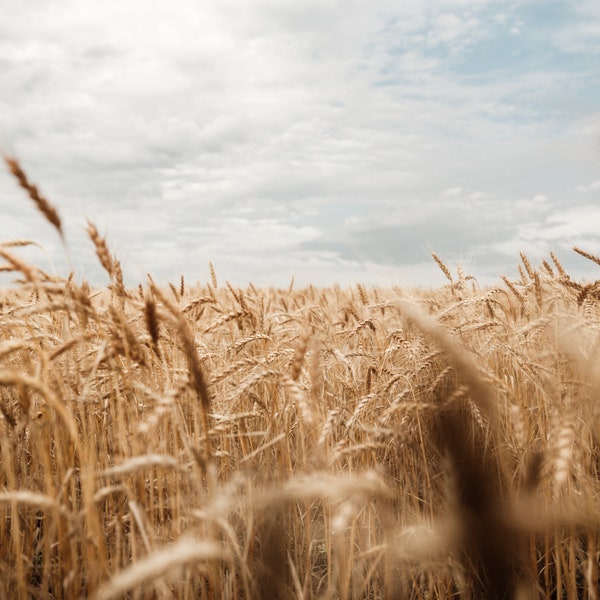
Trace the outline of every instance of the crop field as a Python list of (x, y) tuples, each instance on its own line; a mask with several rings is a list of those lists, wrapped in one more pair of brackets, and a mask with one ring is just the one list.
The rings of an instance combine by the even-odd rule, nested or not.
[[(120, 264), (92, 223), (87, 224), (90, 241), (111, 282), (105, 289), (92, 288), (78, 273), (61, 279), (20, 258), (21, 240), (0, 242), (1, 270), (11, 272), (16, 284), (0, 291), (0, 598), (269, 599), (598, 598), (598, 561), (600, 550), (600, 370), (600, 284), (573, 281), (554, 254), (535, 266), (522, 254), (519, 277), (488, 288), (434, 256), (448, 283), (436, 290), (392, 288), (238, 288), (219, 280), (212, 267), (210, 283), (157, 285), (151, 277), (133, 289), (124, 285)], [(29, 181), (16, 161), (7, 160), (10, 169), (46, 219), (63, 236), (59, 214)], [(576, 251), (600, 266), (600, 258), (575, 247)]]

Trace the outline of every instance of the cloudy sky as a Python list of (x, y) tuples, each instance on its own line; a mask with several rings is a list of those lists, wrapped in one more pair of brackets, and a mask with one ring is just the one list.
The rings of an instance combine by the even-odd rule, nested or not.
[[(73, 267), (98, 285), (106, 282), (85, 232), (86, 218), (94, 221), (121, 262), (129, 284), (141, 282), (150, 271), (158, 281), (207, 280), (211, 260), (221, 282), (287, 285), (293, 274), (297, 283), (437, 285), (445, 281), (429, 254), (433, 251), (487, 284), (514, 272), (522, 250), (536, 263), (554, 250), (575, 276), (598, 279), (598, 268), (569, 251), (574, 244), (600, 254), (600, 3), (596, 0), (563, 1), (513, 0), (206, 0), (202, 2), (122, 0), (2, 0), (0, 31), (0, 151), (16, 157), (62, 215)], [(65, 274), (70, 269), (59, 239), (5, 170), (0, 168), (0, 240), (31, 238), (42, 246), (30, 255), (41, 267)]]

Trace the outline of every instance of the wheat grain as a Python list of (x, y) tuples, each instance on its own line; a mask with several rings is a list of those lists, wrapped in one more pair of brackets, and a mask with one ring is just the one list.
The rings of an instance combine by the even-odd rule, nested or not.
[(550, 254), (552, 260), (554, 264), (555, 265), (560, 277), (564, 279), (570, 279), (556, 255), (552, 252)]
[(534, 274), (535, 272), (526, 256), (523, 252), (519, 253), (524, 267), (530, 280), (534, 280)]
[(108, 247), (104, 238), (100, 236), (96, 227), (92, 222), (88, 221), (86, 230), (95, 247), (97, 256), (102, 266), (111, 278), (115, 276), (116, 268), (115, 262), (113, 257), (109, 251)]
[(600, 257), (594, 255), (588, 252), (587, 252), (576, 246), (572, 248), (575, 252), (591, 261), (600, 266)]
[(212, 288), (216, 291), (218, 287), (218, 283), (214, 267), (212, 263), (213, 262), (209, 262), (209, 267), (211, 280)]
[(431, 253), (432, 256), (435, 261), (443, 273), (450, 282), (453, 283), (453, 278), (448, 268), (445, 264), (436, 253)]
[(37, 187), (30, 183), (25, 173), (19, 163), (15, 158), (4, 156), (4, 159), (11, 173), (17, 180), (20, 186), (25, 190), (36, 205), (38, 209), (44, 216), (48, 222), (52, 224), (64, 242), (64, 235), (61, 220), (56, 209), (45, 197), (41, 195)]
[(160, 353), (158, 345), (160, 334), (160, 325), (156, 309), (156, 304), (152, 296), (148, 295), (145, 301), (145, 319), (146, 327), (151, 338), (153, 349), (158, 354)]

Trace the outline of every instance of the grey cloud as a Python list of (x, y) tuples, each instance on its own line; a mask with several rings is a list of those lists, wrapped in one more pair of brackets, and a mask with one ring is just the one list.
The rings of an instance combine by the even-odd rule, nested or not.
[(491, 241), (508, 239), (516, 233), (517, 225), (507, 216), (492, 210), (493, 216), (484, 217), (479, 213), (471, 213), (463, 208), (454, 208), (431, 211), (425, 219), (415, 223), (409, 213), (404, 225), (400, 214), (394, 215), (395, 224), (352, 228), (346, 231), (330, 232), (322, 239), (307, 243), (303, 246), (311, 250), (322, 249), (338, 252), (343, 258), (363, 261), (368, 260), (382, 264), (396, 264), (405, 265), (423, 261), (433, 251), (451, 258), (458, 258), (460, 254), (469, 254), (476, 251), (480, 260), (488, 260), (493, 257), (486, 247)]

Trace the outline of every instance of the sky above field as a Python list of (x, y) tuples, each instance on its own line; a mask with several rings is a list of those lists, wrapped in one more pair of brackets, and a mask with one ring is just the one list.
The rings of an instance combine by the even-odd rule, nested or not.
[(207, 281), (211, 260), (221, 281), (286, 286), (293, 275), (298, 284), (440, 285), (446, 281), (429, 254), (434, 250), (453, 268), (457, 263), (484, 284), (515, 273), (521, 250), (536, 264), (554, 250), (575, 277), (600, 279), (599, 268), (569, 250), (574, 244), (600, 254), (600, 1), (412, 0), (259, 0), (167, 1), (4, 0), (0, 28), (0, 150), (19, 159), (30, 177), (57, 208), (65, 225), (70, 260), (56, 235), (4, 169), (0, 169), (0, 240), (32, 239), (42, 247), (23, 254), (45, 269), (67, 274), (69, 259), (78, 274), (99, 285), (107, 282), (84, 230), (87, 218), (94, 222), (120, 260), (128, 283), (137, 285), (149, 271), (158, 281)]

